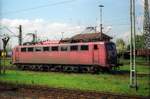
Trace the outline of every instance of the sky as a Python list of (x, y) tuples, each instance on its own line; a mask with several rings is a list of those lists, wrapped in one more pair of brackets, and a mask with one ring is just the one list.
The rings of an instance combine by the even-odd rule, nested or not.
[[(114, 41), (118, 38), (122, 38), (128, 43), (129, 39), (130, 29), (130, 20), (129, 11), (130, 3), (129, 5), (130, 0), (0, 0), (0, 34), (1, 36), (4, 32), (11, 36), (10, 43), (9, 45), (13, 46), (18, 44), (17, 38), (13, 36), (18, 34), (18, 26), (22, 24), (23, 30), (23, 41), (30, 41), (32, 37), (25, 35), (28, 33), (36, 33), (38, 37), (39, 38), (43, 40), (49, 39), (52, 40), (58, 40), (62, 38), (62, 33), (63, 31), (64, 38), (73, 36), (73, 35), (81, 33), (85, 28), (85, 27), (92, 26), (98, 26), (100, 23), (100, 8), (97, 6), (101, 4), (105, 6), (102, 9), (103, 17), (102, 15), (103, 21), (103, 25), (104, 29), (103, 30), (107, 35), (112, 36)], [(137, 32), (140, 33), (142, 25), (143, 7), (143, 0), (135, 0), (136, 2), (136, 18)], [(99, 30), (99, 28), (96, 29)], [(1, 40), (0, 43), (2, 43)]]

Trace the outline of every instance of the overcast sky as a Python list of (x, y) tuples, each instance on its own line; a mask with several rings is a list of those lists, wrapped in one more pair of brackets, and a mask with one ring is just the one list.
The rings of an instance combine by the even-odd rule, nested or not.
[[(23, 35), (24, 41), (31, 39), (30, 37), (26, 36), (25, 35), (25, 34), (37, 31), (38, 32), (36, 32), (39, 38), (44, 39), (61, 39), (61, 32), (64, 32), (64, 37), (69, 37), (73, 35), (77, 34), (84, 30), (85, 27), (90, 26), (98, 26), (100, 18), (99, 17), (99, 9), (98, 5), (102, 4), (104, 5), (103, 12), (103, 16), (104, 32), (109, 35), (114, 37), (114, 40), (118, 38), (122, 38), (128, 41), (129, 37), (130, 29), (129, 2), (131, 0), (0, 0), (0, 23), (1, 25), (0, 34), (5, 33), (7, 33), (12, 36), (13, 35), (18, 35), (18, 31), (17, 27), (21, 24), (23, 27)], [(137, 32), (139, 32), (142, 26), (143, 6), (143, 0), (136, 0), (136, 17), (137, 21), (136, 24), (138, 29)], [(10, 41), (10, 45), (16, 45), (18, 42), (16, 37), (12, 37)], [(9, 33), (8, 29), (12, 31), (14, 33)], [(9, 28), (7, 29), (3, 28), (5, 27)]]

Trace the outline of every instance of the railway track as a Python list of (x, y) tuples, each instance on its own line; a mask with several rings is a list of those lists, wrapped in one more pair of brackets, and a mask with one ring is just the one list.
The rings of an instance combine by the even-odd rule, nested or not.
[(8, 84), (0, 82), (0, 99), (21, 99), (19, 98), (28, 99), (59, 99), (149, 99), (150, 97), (138, 96), (132, 96), (134, 95), (128, 96), (130, 95), (117, 94), (102, 92), (86, 91), (77, 90), (73, 90), (57, 88), (50, 88), (42, 86), (35, 86), (19, 85), (15, 86), (17, 85)]

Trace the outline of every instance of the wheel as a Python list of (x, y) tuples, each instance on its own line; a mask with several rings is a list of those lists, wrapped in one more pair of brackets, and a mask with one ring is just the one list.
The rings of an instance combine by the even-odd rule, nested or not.
[(100, 70), (97, 66), (93, 66), (92, 69), (91, 73), (94, 74), (98, 74)]

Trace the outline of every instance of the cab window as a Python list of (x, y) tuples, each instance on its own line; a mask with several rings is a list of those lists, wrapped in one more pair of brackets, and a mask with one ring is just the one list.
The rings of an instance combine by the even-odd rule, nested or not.
[(95, 44), (94, 46), (94, 50), (97, 50), (98, 49), (98, 45)]
[(107, 49), (110, 50), (114, 50), (115, 49), (115, 45), (113, 43), (109, 43), (108, 45), (107, 43)]

